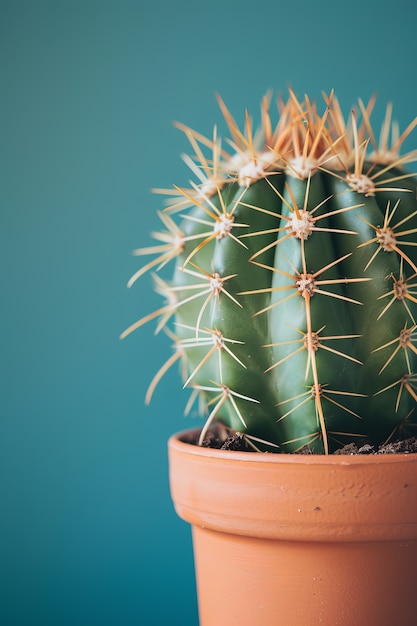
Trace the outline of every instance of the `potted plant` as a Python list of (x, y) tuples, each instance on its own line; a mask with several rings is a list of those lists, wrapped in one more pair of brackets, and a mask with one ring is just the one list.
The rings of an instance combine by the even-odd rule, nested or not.
[[(388, 108), (379, 134), (370, 122), (376, 99), (358, 103), (346, 119), (334, 94), (324, 95), (323, 111), (306, 96), (302, 101), (290, 90), (286, 99), (266, 96), (262, 101), (259, 127), (255, 132), (248, 112), (241, 129), (219, 97), (219, 101), (230, 135), (223, 143), (215, 130), (211, 139), (181, 124), (194, 153), (184, 158), (194, 178), (189, 187), (157, 191), (170, 194), (166, 208), (159, 213), (164, 229), (153, 235), (158, 244), (135, 252), (153, 256), (131, 279), (129, 286), (148, 270), (155, 270), (155, 289), (166, 299), (163, 305), (128, 328), (123, 337), (150, 320), (158, 320), (157, 329), (167, 331), (174, 350), (150, 384), (147, 402), (165, 371), (178, 362), (184, 387), (191, 392), (186, 412), (191, 412), (194, 401), (205, 425), (170, 438), (169, 447), (171, 491), (178, 514), (192, 524), (201, 626), (272, 625), (410, 626), (415, 623), (413, 594), (417, 571), (417, 457), (415, 443), (417, 416), (417, 180), (405, 167), (417, 159), (417, 151), (399, 152), (417, 122), (417, 118), (401, 133)], [(160, 271), (171, 261), (175, 267), (168, 279)]]

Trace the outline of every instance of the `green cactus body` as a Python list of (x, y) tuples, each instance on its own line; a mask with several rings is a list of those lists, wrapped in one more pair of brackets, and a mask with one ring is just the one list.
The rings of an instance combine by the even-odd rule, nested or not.
[[(189, 255), (195, 248), (194, 240), (185, 246), (175, 273), (173, 284), (188, 287), (193, 284), (200, 285), (195, 292), (201, 294), (183, 307), (178, 307), (176, 331), (186, 349), (187, 363), (193, 385), (203, 389), (207, 398), (214, 397), (222, 402), (222, 415), (227, 415), (227, 423), (235, 430), (248, 429), (255, 436), (275, 438), (277, 428), (275, 422), (275, 397), (271, 378), (264, 374), (269, 365), (270, 357), (266, 345), (269, 339), (269, 327), (267, 319), (255, 315), (259, 305), (266, 306), (269, 302), (269, 292), (259, 295), (258, 299), (239, 295), (245, 289), (256, 289), (262, 284), (266, 290), (270, 284), (270, 271), (248, 262), (257, 249), (257, 242), (252, 238), (240, 238), (247, 230), (255, 215), (260, 230), (267, 230), (276, 224), (276, 214), (263, 213), (256, 210), (258, 196), (262, 194), (264, 210), (275, 212), (277, 194), (264, 178), (247, 188), (238, 187), (234, 195), (227, 193), (227, 187), (217, 193), (222, 195), (222, 202), (215, 203), (234, 216), (230, 233), (213, 239), (194, 254), (188, 265), (183, 265)], [(268, 245), (274, 236), (260, 235), (263, 244)], [(193, 236), (201, 229), (201, 222), (194, 222)], [(180, 295), (180, 300), (187, 297), (185, 289)], [(243, 401), (244, 413), (238, 408)], [(207, 386), (216, 390), (209, 393)], [(210, 198), (210, 204), (214, 207), (214, 201)], [(262, 403), (257, 399), (261, 393)], [(229, 391), (236, 395), (227, 395)], [(245, 272), (240, 271), (243, 265)]]
[[(201, 442), (212, 422), (221, 423), (232, 431), (242, 432), (253, 447), (290, 452), (306, 447), (313, 453), (327, 453), (353, 440), (377, 443), (411, 434), (417, 424), (416, 408), (417, 396), (417, 218), (416, 179), (402, 167), (417, 158), (414, 152), (399, 157), (399, 148), (416, 123), (388, 147), (391, 120), (387, 115), (377, 147), (367, 111), (360, 101), (361, 124), (353, 113), (349, 129), (344, 122), (336, 98), (330, 96), (322, 117), (308, 99), (300, 103), (291, 92), (288, 102), (279, 104), (279, 121), (273, 129), (267, 99), (263, 100), (261, 132), (253, 136), (248, 116), (242, 133), (221, 101), (221, 105), (231, 133), (235, 157), (223, 152), (216, 137), (211, 143), (189, 129), (184, 129), (196, 152), (191, 169), (199, 168), (200, 183), (187, 190), (177, 188), (174, 199), (162, 215), (168, 230), (155, 236), (164, 244), (138, 252), (160, 254), (134, 277), (173, 258), (176, 267), (169, 281), (157, 284), (167, 297), (167, 304), (128, 328), (125, 335), (152, 318), (160, 318), (159, 328), (172, 322), (170, 333), (174, 338), (174, 353), (151, 383), (152, 390), (170, 365), (180, 359), (184, 386), (192, 390), (206, 410)], [(213, 149), (210, 157), (203, 156), (202, 144)], [(366, 153), (369, 140), (375, 145), (374, 155)], [(170, 216), (183, 208), (176, 220)]]

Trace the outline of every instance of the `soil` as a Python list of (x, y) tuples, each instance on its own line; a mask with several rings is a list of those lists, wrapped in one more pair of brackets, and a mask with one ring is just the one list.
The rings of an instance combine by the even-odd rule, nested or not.
[(417, 453), (417, 437), (412, 437), (407, 439), (391, 442), (377, 446), (366, 443), (359, 447), (353, 443), (345, 445), (344, 447), (334, 452), (334, 454), (345, 454), (349, 455), (360, 454), (387, 454), (410, 453)]
[[(342, 455), (359, 455), (382, 454), (417, 453), (417, 437), (412, 437), (407, 439), (395, 441), (376, 446), (364, 440), (360, 444), (354, 443), (350, 443), (336, 450), (333, 454)], [(203, 447), (218, 449), (251, 452), (257, 451), (255, 447), (250, 443), (243, 433), (237, 432), (231, 432), (220, 425), (211, 428), (208, 432), (202, 444)], [(184, 440), (188, 443), (197, 445), (199, 432), (194, 431)], [(306, 447), (297, 452), (299, 454), (311, 454), (311, 451)]]

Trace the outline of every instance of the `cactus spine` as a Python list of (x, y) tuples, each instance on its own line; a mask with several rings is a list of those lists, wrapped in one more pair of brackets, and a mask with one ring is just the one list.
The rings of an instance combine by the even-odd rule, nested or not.
[(160, 214), (165, 230), (153, 235), (160, 244), (135, 252), (155, 256), (131, 278), (130, 284), (151, 268), (158, 271), (173, 260), (173, 274), (167, 282), (155, 273), (156, 288), (166, 299), (166, 304), (125, 330), (123, 337), (152, 319), (159, 319), (157, 330), (164, 328), (173, 342), (174, 352), (152, 381), (147, 400), (166, 369), (179, 360), (184, 384), (206, 417), (200, 440), (215, 420), (235, 431), (243, 432), (252, 446), (291, 452), (307, 446), (314, 453), (327, 453), (356, 438), (368, 437), (375, 444), (411, 433), (416, 426), (417, 376), (417, 181), (403, 166), (417, 160), (416, 150), (400, 156), (400, 149), (417, 122), (417, 118), (400, 135), (389, 106), (377, 141), (370, 121), (374, 100), (365, 105), (360, 100), (346, 123), (334, 94), (326, 95), (323, 115), (307, 97), (301, 102), (291, 90), (287, 101), (277, 100), (278, 123), (272, 124), (270, 97), (262, 99), (260, 129), (254, 134), (248, 113), (241, 131), (220, 97), (219, 103), (231, 134), (228, 143), (233, 153), (224, 148), (215, 130), (210, 140), (181, 124), (195, 154), (183, 157), (197, 181), (188, 188), (174, 187), (167, 207)]

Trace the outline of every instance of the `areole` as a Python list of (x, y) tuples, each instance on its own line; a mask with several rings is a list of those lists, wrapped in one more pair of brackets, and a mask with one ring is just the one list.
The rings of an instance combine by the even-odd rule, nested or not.
[(328, 626), (415, 626), (415, 614), (413, 603), (417, 573), (417, 454), (353, 456), (329, 455), (259, 454), (214, 450), (184, 443), (182, 434), (170, 438), (169, 447), (171, 493), (178, 515), (192, 525), (199, 601), (200, 626), (257, 626), (311, 626), (321, 624)]

